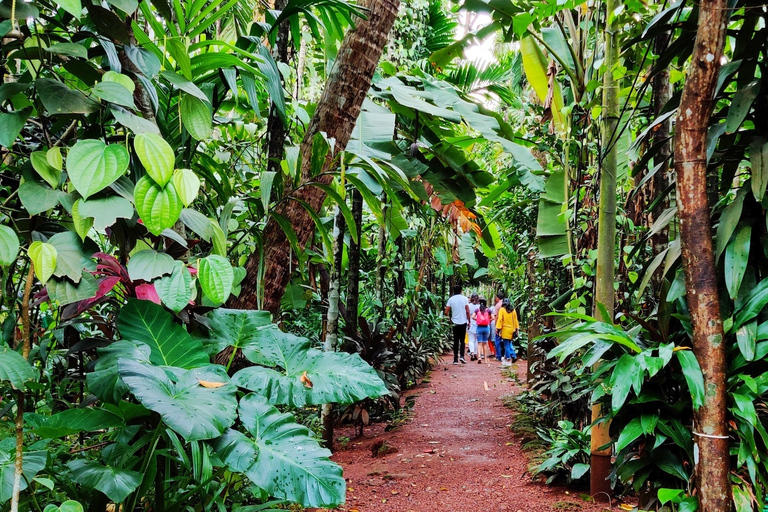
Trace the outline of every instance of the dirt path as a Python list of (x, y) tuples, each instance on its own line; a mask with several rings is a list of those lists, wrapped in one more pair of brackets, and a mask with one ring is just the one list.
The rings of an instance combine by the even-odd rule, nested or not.
[[(430, 376), (430, 382), (422, 384), (409, 394), (417, 394), (412, 418), (406, 425), (389, 432), (384, 432), (384, 425), (375, 425), (367, 429), (363, 438), (353, 439), (333, 456), (343, 466), (348, 488), (346, 505), (339, 510), (350, 512), (439, 512), (509, 511), (514, 512), (587, 511), (620, 510), (583, 501), (576, 492), (532, 482), (527, 470), (526, 458), (507, 427), (512, 413), (501, 404), (500, 397), (522, 388), (511, 379), (503, 377), (498, 363), (480, 364), (468, 361), (466, 365), (452, 366), (450, 358), (444, 358), (445, 363), (437, 365)], [(384, 440), (399, 451), (375, 458), (371, 454), (371, 445)], [(515, 365), (520, 380), (525, 378), (525, 362)], [(341, 429), (338, 436), (353, 436), (353, 430)]]

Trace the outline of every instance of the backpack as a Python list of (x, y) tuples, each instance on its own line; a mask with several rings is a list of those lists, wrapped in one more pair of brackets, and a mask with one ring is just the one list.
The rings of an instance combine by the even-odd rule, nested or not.
[(476, 322), (478, 326), (488, 326), (490, 323), (490, 311), (486, 309), (486, 311), (482, 312), (478, 310), (476, 314)]

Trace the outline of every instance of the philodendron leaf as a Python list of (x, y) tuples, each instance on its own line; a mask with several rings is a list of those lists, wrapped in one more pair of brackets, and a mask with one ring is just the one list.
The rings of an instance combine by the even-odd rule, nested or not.
[(192, 286), (193, 282), (192, 275), (183, 263), (179, 261), (175, 261), (172, 273), (164, 276), (154, 282), (155, 289), (162, 302), (173, 311), (179, 313), (192, 299)]
[(50, 416), (33, 415), (26, 420), (33, 424), (33, 430), (36, 435), (42, 438), (58, 438), (83, 432), (91, 432), (124, 426), (124, 421), (119, 415), (101, 408), (91, 407), (68, 409)]
[(118, 363), (120, 376), (133, 394), (149, 409), (159, 413), (166, 424), (188, 441), (208, 439), (220, 436), (236, 419), (237, 401), (235, 397), (236, 389), (230, 382), (223, 367), (214, 365), (188, 370), (176, 368), (167, 371), (162, 368), (122, 358)]
[(191, 136), (197, 140), (205, 140), (210, 136), (212, 129), (212, 113), (207, 103), (196, 97), (186, 93), (182, 93), (182, 97), (180, 103), (180, 112), (182, 123)]
[(135, 137), (134, 144), (135, 151), (148, 174), (157, 185), (163, 187), (171, 180), (173, 173), (175, 160), (175, 156), (172, 148), (160, 135), (149, 132), (139, 134)]
[(7, 266), (14, 262), (17, 258), (20, 246), (16, 232), (11, 228), (4, 225), (0, 225), (0, 266)]
[(187, 331), (180, 325), (175, 323), (171, 315), (161, 306), (148, 301), (130, 299), (127, 304), (121, 309), (118, 321), (118, 327), (123, 339), (138, 341), (146, 344), (151, 348), (150, 360), (151, 364), (173, 366), (183, 368), (194, 368), (209, 365), (209, 360), (200, 341), (191, 337)]
[(69, 177), (74, 187), (84, 199), (102, 190), (110, 185), (126, 172), (129, 164), (129, 154), (125, 147), (120, 144), (105, 145), (102, 141), (94, 139), (79, 140), (70, 150), (67, 157), (66, 164)]
[(281, 412), (275, 407), (265, 402), (261, 395), (249, 394), (239, 401), (239, 418), (253, 438), (230, 429), (214, 442), (214, 449), (231, 469), (244, 473), (255, 485), (265, 490), (268, 494), (296, 502), (305, 507), (332, 508), (344, 502), (346, 487), (341, 467), (329, 459), (331, 452), (321, 446), (306, 427), (297, 423), (291, 414)]
[(229, 261), (225, 257), (218, 255), (211, 255), (198, 261), (198, 279), (202, 289), (205, 294), (212, 302), (220, 304), (226, 301), (231, 293), (232, 288), (234, 281), (234, 271)]
[(173, 227), (178, 219), (182, 209), (182, 203), (172, 183), (168, 183), (162, 188), (147, 176), (143, 176), (134, 187), (134, 198), (137, 211), (146, 228), (154, 235), (159, 235), (167, 228)]
[(287, 404), (298, 407), (331, 403), (352, 403), (369, 397), (374, 398), (388, 394), (386, 386), (375, 370), (357, 355), (340, 352), (324, 352), (311, 348), (309, 340), (280, 331), (276, 324), (258, 328), (249, 335), (248, 345), (243, 349), (247, 357), (256, 353), (260, 356), (259, 365), (279, 367), (277, 369), (254, 366), (241, 370), (234, 375), (233, 382), (240, 387), (261, 393), (272, 405)]
[(52, 275), (56, 267), (57, 255), (57, 251), (56, 247), (48, 243), (37, 241), (31, 244), (28, 249), (28, 253), (34, 265), (35, 275), (44, 285)]
[(143, 250), (133, 254), (128, 262), (127, 269), (131, 280), (142, 280), (149, 282), (158, 277), (169, 274), (173, 271), (175, 264), (174, 260), (170, 255), (153, 250)]
[(0, 381), (10, 382), (13, 387), (20, 390), (25, 388), (26, 382), (36, 380), (36, 375), (32, 367), (22, 356), (8, 347), (5, 347), (0, 350)]
[(178, 169), (174, 172), (172, 180), (176, 190), (181, 200), (185, 207), (190, 205), (197, 196), (201, 185), (200, 181), (196, 174), (191, 169)]
[(260, 347), (268, 342), (263, 341), (263, 332), (260, 328), (271, 325), (271, 314), (266, 311), (238, 310), (222, 308), (216, 308), (207, 315), (209, 332), (208, 337), (202, 341), (209, 352), (218, 353), (228, 347), (232, 347), (236, 349), (241, 349), (249, 360), (258, 364), (274, 365), (273, 361), (275, 354), (271, 352), (272, 357), (267, 358), (261, 354)]
[[(11, 499), (13, 493), (14, 485), (15, 459), (14, 450), (0, 449), (0, 504)], [(23, 463), (22, 468), (23, 475), (21, 481), (20, 490), (24, 491), (37, 474), (45, 468), (48, 454), (47, 450), (24, 452), (22, 460)]]
[(95, 461), (83, 459), (76, 459), (67, 463), (68, 468), (72, 471), (71, 476), (75, 482), (86, 487), (95, 489), (101, 492), (115, 503), (121, 503), (133, 492), (137, 489), (142, 480), (142, 474), (134, 471), (102, 465)]
[(49, 163), (46, 152), (42, 151), (36, 151), (30, 154), (30, 162), (35, 170), (53, 189), (57, 188), (61, 174), (61, 170), (56, 168)]
[(113, 343), (106, 347), (98, 350), (99, 358), (92, 372), (88, 373), (86, 377), (88, 389), (103, 401), (111, 403), (118, 403), (128, 390), (119, 376), (117, 362), (122, 359), (129, 359), (135, 361), (149, 361), (151, 351), (150, 347), (143, 343), (122, 340)]

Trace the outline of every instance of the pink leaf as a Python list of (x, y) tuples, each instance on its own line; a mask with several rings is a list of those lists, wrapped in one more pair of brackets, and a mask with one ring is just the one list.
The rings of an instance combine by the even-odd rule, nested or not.
[(148, 300), (153, 302), (157, 304), (161, 304), (161, 301), (159, 297), (153, 284), (143, 284), (136, 286), (135, 290), (137, 298), (141, 300)]

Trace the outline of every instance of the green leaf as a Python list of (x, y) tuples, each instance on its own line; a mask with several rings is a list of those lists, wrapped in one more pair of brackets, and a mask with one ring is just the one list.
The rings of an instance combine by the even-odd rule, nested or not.
[(147, 132), (159, 134), (160, 131), (156, 124), (148, 120), (135, 115), (120, 107), (113, 106), (109, 109), (116, 121), (127, 128), (131, 130), (134, 134), (147, 133)]
[(94, 224), (94, 219), (81, 214), (80, 207), (83, 203), (83, 199), (78, 199), (73, 203), (72, 210), (72, 219), (75, 230), (80, 237), (80, 239), (84, 241)]
[(127, 264), (127, 269), (131, 280), (142, 280), (149, 282), (158, 277), (172, 273), (176, 262), (170, 255), (152, 250), (143, 250), (133, 254)]
[(71, 478), (80, 485), (100, 491), (115, 503), (121, 503), (133, 492), (137, 489), (142, 480), (142, 474), (134, 471), (102, 465), (95, 461), (82, 459), (68, 461), (67, 466), (71, 471)]
[(55, 247), (57, 251), (57, 264), (54, 272), (54, 276), (59, 277), (67, 277), (77, 284), (80, 281), (81, 277), (89, 273), (83, 274), (83, 269), (91, 271), (96, 270), (96, 265), (92, 258), (95, 251), (93, 243), (83, 244), (76, 233), (69, 231), (64, 231), (53, 236), (49, 239), (49, 243)]
[(231, 430), (214, 442), (214, 448), (224, 462), (234, 470), (243, 472), (255, 485), (265, 490), (268, 494), (296, 502), (305, 507), (334, 507), (344, 502), (346, 487), (341, 467), (329, 460), (330, 451), (320, 446), (307, 428), (296, 423), (292, 414), (282, 414), (256, 394), (249, 394), (240, 401), (239, 412), (240, 419), (245, 427), (253, 436), (253, 440)]
[(636, 358), (629, 354), (623, 354), (613, 369), (610, 381), (611, 385), (612, 405), (612, 410), (615, 413), (624, 405), (635, 378), (635, 374), (638, 370)]
[(751, 290), (744, 300), (741, 309), (735, 311), (736, 315), (734, 320), (733, 329), (737, 329), (747, 322), (753, 320), (762, 310), (768, 303), (768, 279), (763, 279), (755, 288)]
[(98, 102), (86, 97), (83, 93), (78, 90), (71, 89), (63, 83), (56, 80), (45, 78), (40, 78), (35, 81), (35, 86), (41, 101), (48, 113), (52, 115), (63, 114), (90, 114), (99, 110), (100, 106)]
[(96, 280), (90, 273), (85, 273), (77, 284), (66, 278), (53, 278), (48, 281), (46, 286), (49, 296), (53, 301), (57, 301), (62, 306), (94, 297), (97, 293), (98, 287)]
[(121, 10), (129, 16), (135, 12), (138, 7), (138, 0), (108, 0), (109, 4)]
[(172, 179), (175, 162), (175, 157), (172, 147), (160, 136), (153, 133), (141, 133), (135, 137), (134, 144), (134, 148), (141, 162), (148, 174), (157, 185), (163, 187)]
[[(69, 57), (79, 58), (84, 59), (88, 59), (88, 50), (83, 45), (75, 43), (58, 43), (44, 49), (48, 52), (58, 55), (63, 55)], [(79, 0), (75, 0), (79, 5)]]
[(474, 240), (471, 233), (467, 232), (462, 235), (459, 245), (458, 250), (462, 265), (465, 264), (471, 267), (476, 267), (478, 264), (475, 253)]
[(59, 512), (84, 512), (83, 506), (80, 503), (73, 500), (67, 500), (61, 504), (61, 505), (58, 509)]
[(147, 176), (143, 176), (137, 183), (134, 190), (134, 198), (138, 214), (149, 232), (155, 235), (159, 235), (167, 228), (173, 227), (179, 218), (182, 207), (182, 203), (172, 183), (168, 183), (162, 188)]
[(741, 216), (744, 202), (744, 198), (746, 194), (745, 189), (741, 188), (737, 193), (735, 198), (722, 212), (718, 225), (716, 235), (716, 258), (718, 259), (728, 244), (732, 235), (735, 230)]
[(188, 169), (175, 169), (172, 180), (175, 188), (183, 205), (187, 207), (194, 201), (198, 194), (201, 184), (200, 180), (192, 170)]
[(50, 416), (37, 416), (37, 425), (33, 430), (34, 434), (42, 438), (59, 438), (83, 432), (94, 432), (110, 428), (116, 428), (124, 425), (123, 418), (107, 410), (91, 407), (76, 409), (68, 409)]
[(207, 102), (189, 94), (183, 93), (180, 103), (180, 112), (182, 123), (191, 136), (195, 139), (200, 141), (209, 138), (212, 131), (212, 114)]
[(751, 170), (751, 178), (750, 182), (752, 191), (756, 201), (761, 202), (765, 194), (768, 183), (768, 141), (761, 137), (756, 137), (750, 145), (749, 150)]
[(0, 225), (0, 266), (9, 266), (15, 261), (18, 255), (20, 247), (18, 236), (14, 230), (8, 226)]
[(175, 261), (172, 273), (161, 278), (153, 283), (160, 299), (170, 309), (177, 313), (186, 307), (193, 298), (192, 290), (193, 280), (191, 274), (185, 265), (179, 261)]
[(590, 464), (580, 463), (575, 463), (571, 469), (571, 480), (577, 480), (581, 478), (589, 472), (590, 468)]
[(740, 87), (736, 92), (733, 97), (727, 113), (725, 130), (728, 134), (733, 133), (738, 130), (748, 113), (761, 88), (761, 82), (758, 77), (744, 86)]
[[(251, 334), (248, 348), (243, 352), (248, 357), (259, 356), (258, 363), (267, 366), (274, 366), (280, 368), (249, 367), (239, 371), (233, 378), (233, 382), (240, 387), (263, 394), (270, 403), (278, 405), (287, 404), (297, 407), (330, 403), (351, 403), (370, 397), (374, 398), (388, 394), (387, 388), (374, 369), (361, 359), (359, 355), (340, 352), (324, 352), (311, 348), (308, 340), (280, 331), (276, 324), (259, 328)], [(310, 386), (302, 378), (311, 380)]]
[(180, 219), (186, 227), (192, 231), (204, 240), (210, 242), (213, 236), (212, 222), (209, 218), (196, 210), (188, 208), (184, 208), (180, 215)]
[(39, 241), (35, 241), (28, 247), (28, 253), (34, 265), (34, 269), (35, 275), (44, 285), (52, 275), (56, 267), (57, 253), (57, 248), (48, 243), (44, 243)]
[(55, 3), (78, 20), (82, 17), (82, 5), (80, 0), (60, 0)]
[(34, 181), (25, 181), (20, 186), (18, 190), (18, 194), (24, 208), (28, 211), (30, 215), (36, 215), (40, 213), (51, 209), (55, 207), (59, 204), (59, 192)]
[(11, 148), (19, 135), (32, 111), (32, 107), (27, 107), (20, 110), (0, 114), (0, 146)]
[(171, 71), (161, 71), (160, 76), (161, 76), (174, 86), (183, 91), (205, 102), (209, 101), (207, 96), (195, 84), (183, 77)]
[(756, 340), (757, 332), (757, 321), (755, 320), (742, 325), (736, 332), (737, 344), (741, 353), (747, 361), (751, 361), (755, 359)]
[(209, 439), (220, 436), (236, 419), (237, 401), (235, 397), (236, 388), (230, 383), (223, 366), (208, 366), (189, 370), (173, 369), (172, 373), (151, 365), (121, 358), (118, 364), (120, 376), (130, 390), (141, 402), (145, 407), (160, 414), (164, 422), (187, 441)]
[(109, 186), (125, 173), (129, 164), (129, 154), (125, 147), (120, 144), (107, 145), (100, 140), (88, 139), (78, 141), (69, 151), (66, 162), (69, 177), (74, 187), (81, 195), (85, 199)]
[(744, 490), (741, 486), (735, 485), (732, 488), (733, 500), (735, 507), (736, 512), (751, 512), (756, 509), (752, 507), (752, 502), (749, 491)]
[[(0, 503), (3, 503), (11, 499), (14, 486), (15, 462), (15, 450), (0, 450)], [(22, 474), (20, 490), (23, 491), (27, 489), (28, 483), (32, 481), (37, 474), (45, 468), (47, 460), (47, 450), (24, 452), (22, 458)]]
[(697, 409), (703, 405), (705, 397), (705, 393), (703, 377), (698, 361), (692, 351), (688, 350), (678, 350), (675, 353), (681, 365), (685, 379), (688, 385), (693, 401), (694, 409)]
[(213, 302), (219, 304), (224, 303), (229, 297), (231, 293), (234, 280), (234, 272), (230, 263), (225, 257), (218, 255), (211, 255), (198, 261), (198, 279), (202, 289), (206, 296)]
[(273, 183), (275, 177), (277, 173), (273, 171), (265, 171), (261, 173), (259, 192), (264, 210), (265, 212), (269, 211), (269, 205)]
[(102, 77), (102, 82), (112, 82), (120, 84), (128, 90), (132, 95), (135, 90), (135, 85), (133, 81), (129, 76), (110, 70), (104, 73)]
[(30, 154), (30, 162), (37, 173), (54, 189), (58, 186), (61, 175), (61, 170), (54, 167), (48, 161), (47, 153), (43, 151), (36, 151)]
[(7, 347), (3, 347), (0, 351), (0, 381), (10, 382), (15, 389), (22, 390), (26, 387), (26, 382), (30, 381), (37, 380), (36, 373), (27, 361), (18, 353)]
[(108, 346), (98, 350), (99, 357), (93, 371), (88, 373), (86, 377), (88, 389), (104, 402), (117, 403), (124, 396), (128, 389), (119, 376), (118, 367), (118, 361), (125, 359), (137, 361), (149, 361), (151, 350), (149, 346), (143, 343), (122, 340), (113, 343)]
[(658, 491), (658, 497), (659, 501), (662, 505), (670, 502), (677, 503), (677, 501), (680, 497), (684, 496), (685, 491), (681, 489), (674, 489), (660, 488)]
[(199, 340), (192, 338), (184, 328), (174, 322), (172, 316), (161, 306), (148, 301), (143, 301), (136, 299), (129, 299), (127, 305), (121, 309), (118, 319), (118, 327), (123, 339), (142, 342), (149, 346), (151, 351), (149, 360), (152, 364), (159, 365), (173, 366), (183, 368), (195, 368), (209, 364), (209, 360)]
[(616, 451), (620, 451), (627, 447), (634, 441), (644, 434), (644, 430), (641, 424), (640, 418), (633, 418), (622, 430), (619, 436), (616, 446)]
[(731, 298), (735, 300), (738, 295), (747, 266), (749, 257), (752, 230), (750, 226), (743, 226), (726, 248), (724, 265), (726, 286)]
[(115, 224), (118, 218), (131, 219), (134, 213), (134, 207), (128, 199), (118, 195), (112, 195), (106, 197), (96, 198), (92, 198), (88, 200), (80, 200), (79, 213), (82, 217), (93, 219), (93, 226), (98, 230), (103, 232), (107, 228)]
[[(209, 334), (207, 338), (202, 340), (204, 345), (212, 352), (218, 353), (228, 347), (232, 347), (243, 350), (245, 357), (258, 364), (274, 364), (271, 357), (261, 355), (261, 346), (269, 343), (271, 339), (264, 340), (265, 335), (271, 336), (280, 334), (261, 330), (261, 327), (271, 326), (271, 313), (264, 311), (238, 310), (218, 308), (207, 314)], [(272, 350), (270, 354), (274, 355)]]
[(92, 86), (91, 92), (97, 97), (102, 100), (133, 109), (136, 109), (133, 98), (133, 94), (121, 83), (110, 81), (103, 81)]

